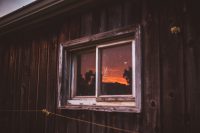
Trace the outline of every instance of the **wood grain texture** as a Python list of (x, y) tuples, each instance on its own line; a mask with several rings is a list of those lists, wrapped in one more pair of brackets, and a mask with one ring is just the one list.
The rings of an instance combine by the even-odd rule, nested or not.
[[(160, 35), (161, 41), (159, 42), (163, 45), (161, 45), (161, 72), (162, 86), (161, 84), (162, 91), (161, 95), (162, 95), (162, 117), (163, 122), (162, 125), (163, 129), (162, 129), (164, 133), (171, 132), (180, 132), (184, 133), (186, 131), (185, 129), (185, 125), (184, 121), (185, 117), (185, 96), (184, 71), (185, 67), (183, 62), (184, 58), (183, 51), (184, 46), (181, 34), (172, 34), (169, 29), (175, 25), (182, 26), (181, 22), (182, 10), (182, 5), (177, 0), (176, 2), (172, 1), (169, 1), (161, 6), (163, 7), (161, 10), (163, 17), (161, 16), (160, 20), (160, 24), (162, 33)], [(168, 9), (168, 7), (169, 6), (172, 8)]]
[(142, 84), (143, 88), (142, 92), (142, 100), (143, 100), (142, 104), (143, 112), (142, 121), (142, 125), (143, 125), (140, 130), (144, 133), (158, 133), (161, 131), (160, 122), (160, 84), (161, 80), (160, 75), (160, 58), (159, 31), (159, 13), (158, 15), (159, 8), (158, 1), (146, 1), (143, 6), (142, 24), (143, 28), (143, 34), (142, 39), (143, 37), (142, 45), (143, 49), (142, 53), (143, 57), (143, 63), (142, 61), (143, 66), (142, 71)]
[[(78, 8), (57, 16), (46, 21), (41, 21), (29, 28), (11, 32), (0, 37), (0, 117), (0, 132), (9, 133), (108, 133), (118, 133), (123, 132), (100, 126), (89, 124), (52, 115), (48, 116), (38, 112), (31, 112), (31, 110), (41, 109), (45, 108), (52, 112), (73, 118), (87, 120), (87, 121), (129, 130), (135, 133), (199, 133), (200, 127), (200, 108), (199, 104), (200, 98), (200, 41), (199, 10), (198, 3), (193, 0), (189, 1), (171, 0), (162, 3), (157, 0), (141, 0), (143, 1), (131, 0), (103, 1), (97, 2), (95, 0), (86, 6)], [(103, 112), (84, 110), (77, 110), (57, 109), (57, 78), (58, 49), (60, 44), (65, 42), (84, 41), (93, 36), (120, 28), (124, 28), (138, 23), (142, 25), (142, 39), (141, 43), (142, 49), (142, 112), (137, 114), (135, 113), (123, 113)], [(173, 26), (179, 26), (182, 31), (178, 34), (172, 34), (169, 29)], [(26, 112), (8, 112), (5, 110), (21, 110), (19, 109), (29, 110)]]
[(199, 7), (197, 5), (197, 1), (191, 0), (193, 1), (187, 1), (186, 5), (187, 5), (185, 13), (184, 25), (185, 27), (184, 35), (185, 39), (184, 40), (186, 45), (184, 50), (185, 56), (185, 78), (186, 96), (185, 94), (186, 100), (186, 111), (185, 122), (187, 133), (197, 133), (200, 129), (199, 123), (198, 122), (200, 118), (200, 109), (199, 102), (198, 102), (200, 97), (199, 88), (199, 84), (200, 78), (199, 74), (200, 70), (200, 56), (199, 52), (200, 48), (200, 40), (199, 42), (200, 31), (199, 33), (200, 28), (199, 24), (200, 20), (197, 16), (199, 15), (195, 13), (199, 11)]

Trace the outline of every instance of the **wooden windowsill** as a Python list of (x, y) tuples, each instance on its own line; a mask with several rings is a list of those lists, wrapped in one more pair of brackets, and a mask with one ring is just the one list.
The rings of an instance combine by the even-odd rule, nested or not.
[(64, 109), (69, 110), (87, 110), (96, 111), (111, 112), (120, 112), (135, 113), (139, 113), (141, 112), (139, 108), (136, 108), (136, 106), (105, 106), (101, 105), (103, 106), (97, 105), (67, 105), (63, 107), (60, 107), (57, 109), (66, 110)]

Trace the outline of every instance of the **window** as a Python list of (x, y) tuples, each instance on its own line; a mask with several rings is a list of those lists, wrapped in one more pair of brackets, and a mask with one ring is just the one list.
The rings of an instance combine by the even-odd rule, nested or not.
[[(141, 59), (140, 50), (140, 45), (139, 40), (136, 36), (136, 32), (133, 32), (135, 36), (122, 37), (119, 39), (112, 39), (108, 41), (96, 42), (100, 40), (89, 41), (91, 43), (84, 43), (76, 44), (72, 42), (71, 46), (68, 45), (62, 49), (61, 59), (63, 64), (60, 73), (64, 75), (62, 77), (63, 81), (60, 86), (59, 97), (59, 106), (62, 107), (72, 109), (83, 109), (98, 110), (107, 111), (130, 112), (140, 112), (140, 97), (141, 93), (140, 82)], [(63, 94), (65, 90), (67, 93)]]

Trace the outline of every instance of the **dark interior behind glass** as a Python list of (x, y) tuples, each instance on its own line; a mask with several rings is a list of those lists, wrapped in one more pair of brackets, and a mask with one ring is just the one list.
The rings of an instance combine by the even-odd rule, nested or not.
[(86, 51), (76, 54), (77, 66), (77, 76), (76, 87), (77, 96), (94, 96), (95, 94), (95, 71), (96, 73), (95, 66), (95, 51)]

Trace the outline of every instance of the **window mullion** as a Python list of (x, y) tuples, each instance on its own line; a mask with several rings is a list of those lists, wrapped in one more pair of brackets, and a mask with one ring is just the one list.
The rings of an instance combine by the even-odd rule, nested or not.
[(97, 46), (96, 48), (96, 78), (95, 76), (96, 80), (96, 84), (95, 82), (96, 86), (95, 89), (95, 93), (96, 99), (99, 95), (100, 92), (99, 88), (100, 90), (99, 83), (99, 66), (100, 68), (99, 64), (100, 66), (99, 62), (100, 64), (99, 59), (99, 51)]
[(132, 43), (132, 94), (134, 98), (136, 95), (136, 89), (135, 91), (136, 87), (136, 81), (135, 83), (136, 77), (136, 70), (135, 72), (136, 68), (135, 70), (136, 66), (135, 53), (135, 40), (133, 40)]
[(76, 88), (77, 90), (76, 85), (76, 77), (77, 73), (76, 75), (77, 71), (77, 59), (74, 55), (74, 57), (71, 58), (73, 58), (72, 61), (72, 98), (75, 97), (76, 93)]

